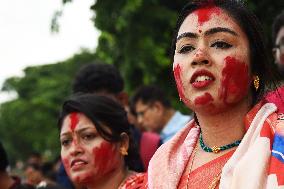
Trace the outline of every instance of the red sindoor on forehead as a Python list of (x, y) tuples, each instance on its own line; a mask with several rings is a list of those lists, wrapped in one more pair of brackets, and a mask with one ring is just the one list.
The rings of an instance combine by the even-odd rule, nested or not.
[(78, 117), (78, 113), (76, 112), (74, 112), (70, 114), (70, 118), (71, 122), (70, 127), (73, 132), (74, 130), (75, 129), (77, 125), (79, 120)]
[(199, 9), (193, 12), (193, 13), (197, 15), (198, 19), (198, 24), (201, 26), (202, 25), (210, 19), (213, 14), (215, 14), (219, 15), (221, 13), (221, 9), (213, 5), (212, 6), (208, 6), (201, 9)]

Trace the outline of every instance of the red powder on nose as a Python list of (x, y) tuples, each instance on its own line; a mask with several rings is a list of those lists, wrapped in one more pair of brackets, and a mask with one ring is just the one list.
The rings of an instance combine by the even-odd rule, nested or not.
[(71, 129), (73, 132), (76, 127), (78, 123), (78, 114), (74, 112), (75, 113), (71, 113), (70, 116), (71, 123), (70, 126)]
[(196, 105), (203, 105), (207, 104), (211, 101), (213, 101), (213, 100), (212, 96), (208, 93), (205, 93), (205, 94), (201, 96), (196, 98), (194, 102)]
[(108, 142), (102, 142), (100, 146), (93, 149), (94, 160), (94, 164), (98, 175), (102, 176), (114, 170), (116, 168), (114, 167), (120, 166), (118, 162), (119, 162), (118, 158), (116, 155), (115, 146)]
[(223, 99), (224, 103), (229, 104), (228, 99), (229, 97), (233, 99), (238, 99), (245, 95), (247, 93), (248, 87), (249, 76), (248, 73), (248, 65), (243, 62), (238, 61), (236, 58), (232, 57), (226, 57), (224, 61), (225, 61), (225, 66), (223, 70), (222, 71), (222, 81), (220, 91), (220, 99)]
[(198, 24), (201, 26), (202, 25), (210, 19), (213, 14), (219, 15), (221, 13), (221, 9), (212, 5), (212, 6), (205, 7), (201, 9), (199, 9), (193, 12), (193, 13), (197, 15), (198, 19)]

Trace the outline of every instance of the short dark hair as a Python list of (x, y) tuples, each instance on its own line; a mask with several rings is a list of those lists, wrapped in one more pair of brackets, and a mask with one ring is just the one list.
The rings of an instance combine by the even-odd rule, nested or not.
[(124, 86), (124, 82), (122, 76), (114, 65), (104, 63), (100, 62), (95, 62), (97, 63), (93, 63), (85, 65), (78, 71), (73, 82), (73, 93), (77, 93), (80, 92), (85, 93), (106, 92), (112, 94), (116, 94), (122, 91), (123, 91)]
[[(132, 134), (130, 129), (130, 125), (127, 118), (127, 114), (123, 107), (117, 102), (112, 99), (105, 96), (101, 96), (88, 93), (90, 94), (76, 94), (72, 96), (67, 100), (63, 104), (61, 113), (58, 120), (58, 126), (60, 130), (62, 126), (64, 118), (69, 114), (73, 112), (79, 112), (83, 114), (91, 120), (94, 124), (100, 136), (101, 136), (107, 141), (115, 143), (121, 141), (121, 133), (125, 132), (130, 138), (129, 145), (128, 154), (125, 158), (125, 162), (128, 167), (133, 170), (137, 168), (136, 164), (140, 159), (137, 147), (133, 141)], [(108, 132), (107, 128), (108, 129), (112, 132)]]
[(241, 28), (248, 38), (250, 51), (251, 69), (253, 74), (258, 75), (260, 79), (260, 85), (257, 91), (254, 89), (253, 85), (251, 86), (252, 96), (252, 105), (256, 104), (257, 102), (261, 100), (265, 93), (270, 89), (275, 89), (277, 86), (277, 79), (275, 75), (278, 74), (269, 59), (267, 52), (263, 30), (259, 21), (255, 15), (246, 7), (242, 1), (236, 0), (193, 0), (188, 2), (181, 11), (177, 21), (172, 42), (172, 61), (175, 53), (177, 37), (179, 29), (186, 17), (193, 12), (198, 9), (206, 7), (214, 6), (218, 7), (222, 9), (239, 24), (240, 28)]
[(0, 140), (0, 172), (5, 172), (9, 164), (9, 163), (6, 151), (5, 150), (3, 145), (2, 144)]
[(278, 15), (277, 15), (273, 22), (272, 29), (272, 36), (273, 44), (276, 45), (275, 43), (276, 41), (277, 35), (281, 28), (284, 27), (284, 10)]
[(133, 95), (130, 101), (130, 104), (135, 107), (139, 100), (140, 100), (145, 104), (150, 104), (156, 102), (156, 101), (161, 102), (162, 105), (168, 108), (171, 107), (171, 104), (164, 91), (160, 87), (153, 85), (148, 85), (146, 86), (142, 86), (137, 89)]

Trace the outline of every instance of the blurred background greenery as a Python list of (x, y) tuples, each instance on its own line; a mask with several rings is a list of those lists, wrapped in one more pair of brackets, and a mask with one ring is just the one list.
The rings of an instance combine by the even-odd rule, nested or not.
[[(179, 109), (189, 114), (189, 112), (178, 99), (178, 96), (173, 78), (170, 56), (171, 37), (177, 16), (179, 11), (186, 1), (178, 0), (121, 0), (117, 1), (111, 0), (95, 0), (93, 4), (90, 8), (93, 12), (93, 20), (94, 26), (101, 31), (96, 51), (82, 50), (70, 58), (64, 61), (41, 66), (34, 66), (25, 68), (23, 77), (12, 77), (7, 79), (2, 87), (2, 91), (17, 92), (17, 98), (0, 105), (0, 137), (6, 147), (12, 161), (19, 159), (25, 159), (33, 151), (37, 151), (43, 154), (48, 158), (55, 158), (60, 152), (57, 125), (57, 117), (63, 100), (70, 95), (72, 79), (77, 71), (82, 65), (94, 62), (99, 59), (109, 64), (113, 64), (117, 66), (125, 79), (125, 90), (131, 95), (134, 89), (141, 84), (157, 84), (167, 91), (168, 95), (171, 99), (174, 106)], [(271, 25), (274, 17), (284, 9), (284, 1), (280, 0), (248, 0), (246, 2), (250, 8), (258, 17), (263, 25), (267, 40), (268, 49), (272, 48), (271, 41)], [(60, 14), (56, 13), (52, 19), (52, 27), (53, 31), (58, 30), (57, 20), (60, 19)], [(62, 0), (63, 4), (72, 3), (72, 0)]]

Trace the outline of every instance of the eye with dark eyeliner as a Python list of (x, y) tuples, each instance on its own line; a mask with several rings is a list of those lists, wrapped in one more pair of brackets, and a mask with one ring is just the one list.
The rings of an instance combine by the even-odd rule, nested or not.
[(213, 47), (217, 49), (228, 49), (232, 47), (232, 45), (226, 42), (222, 41), (217, 41), (213, 43), (209, 46), (212, 47)]
[(65, 139), (61, 139), (61, 146), (64, 146), (65, 147), (69, 145), (72, 141), (70, 138), (63, 138)]
[(183, 45), (178, 51), (178, 53), (183, 54), (185, 54), (193, 51), (194, 50), (196, 49), (191, 45)]
[(89, 132), (85, 133), (82, 133), (82, 137), (81, 135), (82, 139), (84, 139), (85, 141), (89, 141), (95, 138), (96, 136), (96, 134), (94, 133)]

